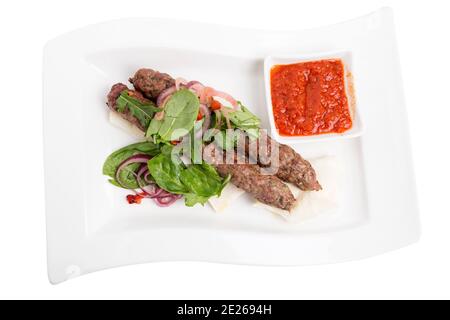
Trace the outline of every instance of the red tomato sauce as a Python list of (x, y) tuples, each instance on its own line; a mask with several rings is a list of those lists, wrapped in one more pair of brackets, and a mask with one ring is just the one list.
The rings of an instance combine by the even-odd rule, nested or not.
[(345, 74), (343, 62), (339, 60), (322, 60), (286, 65), (276, 65), (271, 70), (271, 91), (273, 111), (276, 127), (280, 135), (289, 136), (306, 136), (330, 133), (341, 133), (352, 128), (352, 121), (345, 86)]

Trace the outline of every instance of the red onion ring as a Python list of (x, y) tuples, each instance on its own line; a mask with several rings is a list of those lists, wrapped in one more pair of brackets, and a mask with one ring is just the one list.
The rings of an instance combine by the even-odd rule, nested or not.
[(136, 180), (142, 193), (138, 193), (135, 191), (140, 197), (150, 198), (154, 200), (158, 206), (165, 207), (169, 206), (175, 202), (182, 197), (181, 195), (173, 194), (164, 190), (159, 187), (149, 178), (150, 172), (148, 168), (147, 163), (152, 157), (148, 155), (144, 154), (138, 154), (128, 158), (121, 163), (118, 168), (115, 176), (117, 181), (122, 187), (127, 188), (120, 180), (120, 173), (129, 165), (137, 163), (143, 164), (138, 168), (137, 173), (133, 172), (134, 175), (136, 175)]
[(147, 164), (142, 164), (139, 168), (137, 173), (137, 177), (138, 185), (141, 180), (142, 175), (146, 173), (147, 171), (148, 173), (148, 169)]
[(186, 85), (186, 86), (189, 90), (193, 85), (197, 85), (197, 84), (201, 86), (204, 86), (198, 81), (189, 81)]
[(213, 95), (215, 91), (213, 88), (209, 87), (203, 87), (205, 88), (201, 91), (200, 98), (200, 102), (204, 104), (208, 104), (210, 103), (210, 99)]
[(181, 86), (182, 85), (186, 85), (187, 82), (188, 81), (183, 78), (179, 78), (181, 77), (175, 79), (175, 84), (176, 90), (179, 90)]
[(197, 81), (189, 81), (186, 85), (186, 87), (198, 95), (199, 98), (201, 103), (205, 104), (209, 103), (210, 98), (215, 96), (223, 99), (229, 102), (234, 109), (237, 110), (239, 106), (238, 105), (237, 101), (230, 95), (224, 92), (215, 90), (214, 88), (209, 87), (205, 87), (204, 85)]
[(238, 108), (238, 104), (236, 100), (230, 95), (224, 92), (214, 90), (214, 92), (212, 95), (223, 99), (229, 102), (236, 111)]
[(182, 197), (179, 195), (170, 195), (172, 196), (168, 196), (160, 198), (155, 199), (156, 204), (161, 207), (165, 207), (169, 206)]
[(162, 107), (165, 103), (171, 94), (173, 94), (177, 89), (175, 85), (173, 86), (168, 88), (162, 91), (159, 95), (157, 99), (157, 105), (158, 107)]
[(154, 182), (151, 176), (151, 175), (150, 171), (147, 171), (144, 175), (144, 181), (149, 184)]
[(204, 92), (205, 87), (200, 83), (195, 83), (189, 86), (188, 85), (188, 89), (195, 93), (198, 97), (201, 97), (203, 90)]
[(161, 189), (155, 184), (151, 184), (141, 187), (141, 189), (145, 195), (147, 197), (152, 199), (158, 197), (159, 194)]
[(204, 121), (202, 127), (202, 131), (205, 132), (209, 127), (211, 123), (211, 112), (209, 108), (205, 105), (204, 104), (200, 104), (200, 111), (204, 118)]
[(162, 189), (155, 184), (157, 183), (152, 182), (152, 181), (148, 183), (147, 182), (143, 183), (142, 180), (142, 176), (144, 176), (144, 180), (145, 182), (145, 177), (149, 175), (151, 173), (150, 172), (147, 165), (145, 163), (139, 170), (137, 176), (137, 181), (140, 188), (144, 194), (146, 198), (152, 198), (152, 199), (165, 197), (174, 196), (175, 195)]
[[(164, 189), (159, 188), (155, 193), (153, 197), (155, 199), (161, 197), (161, 194), (166, 191), (162, 190)], [(168, 193), (171, 195), (173, 194)]]
[[(150, 182), (150, 183), (145, 180), (145, 177), (149, 174), (149, 170), (148, 169), (147, 164), (143, 164), (139, 170), (137, 174), (137, 181), (140, 188), (145, 195), (147, 197), (151, 198), (155, 197), (158, 193), (160, 189), (154, 182)], [(144, 176), (144, 181), (142, 181), (142, 176)]]
[(159, 189), (161, 190), (158, 192), (157, 198), (163, 198), (173, 196), (180, 196), (175, 194), (174, 194), (167, 191), (163, 189)]
[(125, 160), (119, 165), (115, 175), (115, 178), (119, 185), (123, 187), (124, 188), (128, 189), (128, 188), (120, 179), (120, 173), (128, 166), (135, 163), (145, 163), (145, 164), (152, 158), (148, 155), (144, 154), (139, 154), (132, 156)]

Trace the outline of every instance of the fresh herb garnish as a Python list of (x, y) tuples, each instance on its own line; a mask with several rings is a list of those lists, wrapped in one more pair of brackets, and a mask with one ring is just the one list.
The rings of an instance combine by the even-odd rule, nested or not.
[(190, 132), (194, 125), (199, 111), (199, 101), (196, 95), (195, 95), (190, 91), (186, 89), (181, 89), (172, 95), (165, 105), (164, 110), (164, 118), (161, 120), (153, 119), (148, 128), (146, 135), (148, 137), (158, 135), (163, 141), (171, 141), (176, 140)]
[(172, 161), (171, 155), (161, 154), (148, 161), (149, 170), (157, 185), (163, 189), (172, 193), (179, 194), (185, 194), (189, 191), (180, 179), (180, 173), (184, 170), (182, 164)]
[(248, 110), (245, 106), (238, 102), (240, 106), (240, 110), (233, 111), (228, 113), (229, 118), (231, 122), (235, 128), (240, 129), (244, 131), (248, 134), (253, 137), (259, 137), (259, 131), (261, 123), (260, 119), (255, 115)]
[(154, 103), (150, 101), (146, 103), (144, 103), (136, 99), (129, 95), (125, 89), (120, 95), (117, 100), (117, 112), (121, 113), (125, 113), (129, 111), (131, 115), (138, 119), (140, 123), (143, 128), (148, 128), (149, 125), (153, 117), (156, 112), (160, 111), (160, 109), (156, 107)]
[(193, 206), (198, 203), (203, 204), (211, 197), (217, 195), (218, 197), (228, 182), (230, 178), (222, 179), (214, 168), (207, 164), (194, 164), (186, 167), (180, 161), (174, 161), (172, 156), (165, 154), (161, 154), (148, 161), (148, 166), (152, 176), (157, 184), (166, 191), (177, 194), (183, 194), (185, 197), (185, 202), (186, 206)]

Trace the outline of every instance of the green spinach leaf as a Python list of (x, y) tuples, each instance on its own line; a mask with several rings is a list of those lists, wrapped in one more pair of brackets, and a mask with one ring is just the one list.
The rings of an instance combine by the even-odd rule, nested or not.
[(208, 201), (209, 197), (205, 197), (194, 194), (186, 194), (185, 196), (184, 194), (185, 200), (185, 205), (189, 207), (192, 207), (196, 205), (196, 204), (200, 204), (203, 205)]
[(161, 138), (158, 136), (157, 135), (162, 124), (162, 120), (160, 120), (153, 118), (151, 121), (149, 126), (146, 132), (146, 136), (147, 138), (152, 137), (156, 140)]
[(233, 125), (237, 128), (247, 132), (250, 136), (259, 137), (259, 130), (261, 123), (260, 119), (255, 115), (249, 111), (246, 107), (239, 102), (241, 110), (234, 111), (229, 113), (229, 118)]
[(229, 177), (226, 179), (222, 179), (214, 168), (207, 164), (196, 164), (186, 167), (174, 157), (164, 153), (161, 154), (148, 161), (148, 166), (152, 176), (157, 184), (166, 191), (177, 194), (183, 194), (185, 197), (185, 202), (186, 206), (193, 206), (198, 203), (203, 205), (211, 196), (220, 195), (224, 187), (229, 181)]
[(188, 189), (186, 187), (180, 179), (180, 175), (183, 170), (183, 167), (181, 163), (172, 160), (172, 156), (165, 154), (161, 154), (148, 161), (149, 170), (151, 174), (158, 186), (167, 191), (172, 193), (179, 194), (184, 194), (188, 193)]
[(222, 185), (222, 179), (203, 167), (203, 165), (192, 165), (187, 168), (181, 172), (180, 177), (181, 180), (191, 193), (201, 196), (205, 197), (209, 197), (220, 193)]
[(162, 140), (169, 141), (176, 140), (190, 132), (194, 125), (199, 111), (199, 101), (196, 95), (186, 89), (182, 89), (173, 94), (164, 106), (164, 118), (161, 120), (153, 119), (148, 128), (146, 135), (148, 137), (157, 134)]

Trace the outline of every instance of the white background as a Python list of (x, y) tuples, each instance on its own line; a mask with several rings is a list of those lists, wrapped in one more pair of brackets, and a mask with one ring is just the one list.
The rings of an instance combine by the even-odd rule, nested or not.
[[(358, 0), (258, 1), (229, 0), (181, 1), (111, 1), (19, 1), (3, 2), (0, 12), (0, 78), (2, 118), (0, 125), (1, 142), (0, 207), (0, 298), (102, 298), (188, 299), (218, 298), (252, 299), (388, 298), (450, 298), (450, 234), (449, 185), (450, 75), (449, 14), (450, 5), (448, 1), (362, 1)], [(47, 40), (73, 29), (105, 20), (139, 16), (176, 18), (248, 27), (271, 29), (294, 29), (315, 27), (342, 21), (365, 14), (386, 5), (394, 8), (411, 134), (422, 223), (422, 237), (419, 243), (400, 250), (361, 261), (325, 266), (277, 268), (236, 266), (204, 263), (161, 263), (132, 266), (95, 273), (55, 286), (49, 284), (46, 273), (46, 254), (42, 146), (41, 95), (42, 49)], [(71, 110), (60, 110), (70, 115)]]

